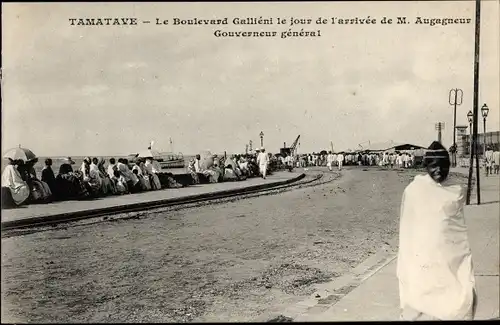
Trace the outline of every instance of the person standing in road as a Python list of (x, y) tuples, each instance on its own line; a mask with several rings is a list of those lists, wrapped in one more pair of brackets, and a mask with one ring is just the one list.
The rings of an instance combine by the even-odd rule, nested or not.
[(342, 152), (341, 152), (337, 154), (337, 160), (338, 170), (341, 171), (342, 169), (344, 158), (344, 156)]
[(495, 151), (493, 153), (493, 173), (495, 174), (499, 174), (500, 168), (500, 152), (498, 146)]
[(488, 146), (486, 152), (485, 150), (484, 158), (485, 156), (484, 160), (486, 176), (487, 177), (491, 174), (493, 173), (493, 151), (490, 149), (492, 148)]
[(328, 153), (327, 160), (327, 166), (330, 172), (331, 170), (332, 172), (332, 168), (334, 163), (333, 155), (331, 151)]
[(410, 321), (423, 320), (473, 320), (476, 305), (475, 282), (471, 251), (464, 217), (465, 191), (461, 185), (447, 185), (446, 182), (451, 164), (448, 151), (438, 142), (434, 141), (425, 155), (424, 162), (427, 171), (427, 175), (417, 175), (404, 191), (401, 206), (397, 275), (399, 283), (400, 306), (402, 310), (401, 319)]
[(261, 148), (259, 155), (258, 153), (257, 162), (258, 166), (259, 164), (259, 169), (261, 174), (264, 179), (266, 179), (267, 169), (267, 168), (269, 161), (269, 157), (267, 153), (265, 152), (265, 148)]

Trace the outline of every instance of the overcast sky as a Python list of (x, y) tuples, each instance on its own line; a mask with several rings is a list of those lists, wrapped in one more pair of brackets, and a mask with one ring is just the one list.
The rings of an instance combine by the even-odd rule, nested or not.
[[(170, 150), (169, 137), (173, 140), (174, 150), (189, 154), (204, 150), (242, 152), (250, 139), (257, 146), (261, 130), (267, 150), (276, 153), (285, 141), (289, 144), (301, 134), (301, 152), (328, 149), (332, 140), (335, 149), (356, 148), (359, 143), (393, 141), (429, 145), (437, 136), (433, 125), (439, 121), (446, 122), (443, 138), (446, 147), (452, 144), (453, 111), (448, 102), (449, 89), (456, 87), (464, 90), (463, 104), (458, 108), (457, 124), (467, 124), (466, 115), (473, 102), (474, 1), (441, 2), (409, 2), (227, 3), (158, 3), (2, 4), (2, 54), (3, 58), (2, 111), (2, 150), (22, 144), (41, 156), (80, 155), (125, 155), (145, 148), (152, 139), (159, 150)], [(412, 25), (307, 25), (304, 30), (321, 30), (321, 37), (304, 39), (258, 38), (216, 38), (213, 34), (218, 26), (156, 26), (155, 19), (189, 18), (280, 17), (307, 17), (315, 20), (319, 17), (365, 18), (369, 15), (374, 18), (407, 16)], [(499, 130), (499, 1), (483, 1), (481, 30), (480, 101), (489, 105), (488, 130)], [(133, 17), (154, 22), (133, 27), (103, 26), (70, 26), (68, 18), (89, 18), (93, 17)], [(416, 16), (435, 18), (473, 18), (470, 24), (439, 26), (413, 25)], [(289, 25), (239, 26), (221, 26), (224, 31), (252, 30), (287, 31)]]

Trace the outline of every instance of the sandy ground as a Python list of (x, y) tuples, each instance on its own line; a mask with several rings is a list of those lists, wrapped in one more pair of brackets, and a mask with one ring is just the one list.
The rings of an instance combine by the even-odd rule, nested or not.
[(314, 292), (313, 284), (332, 280), (360, 263), (397, 235), (399, 206), (402, 192), (415, 173), (356, 168), (343, 171), (341, 178), (331, 183), (270, 195), (184, 209), (151, 213), (137, 219), (122, 220), (58, 227), (44, 231), (20, 236), (2, 238), (2, 320), (12, 322), (135, 322), (253, 321), (271, 306), (286, 306), (302, 300)]

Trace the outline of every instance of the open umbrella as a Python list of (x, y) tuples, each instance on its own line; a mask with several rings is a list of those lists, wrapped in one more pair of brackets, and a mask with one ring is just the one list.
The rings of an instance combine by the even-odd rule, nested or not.
[(36, 158), (36, 156), (31, 150), (24, 148), (19, 147), (17, 148), (13, 148), (7, 151), (3, 156), (3, 158), (9, 158), (13, 160), (22, 160), (26, 162), (32, 160)]
[(159, 155), (161, 154), (157, 151), (152, 149), (147, 149), (149, 150), (145, 150), (139, 153), (138, 157), (142, 158), (146, 158), (150, 157), (152, 158), (161, 156)]

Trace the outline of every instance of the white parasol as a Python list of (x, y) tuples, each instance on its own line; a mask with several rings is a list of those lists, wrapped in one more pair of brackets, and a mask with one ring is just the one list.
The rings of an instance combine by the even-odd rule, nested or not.
[(26, 162), (32, 160), (36, 158), (36, 155), (30, 150), (25, 148), (21, 148), (20, 146), (17, 148), (13, 148), (7, 151), (2, 157), (6, 159), (9, 158), (13, 160), (22, 160)]

